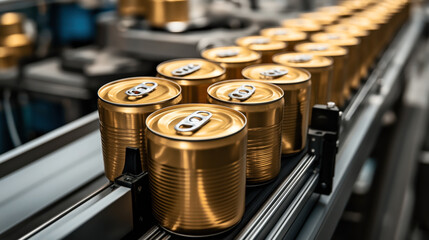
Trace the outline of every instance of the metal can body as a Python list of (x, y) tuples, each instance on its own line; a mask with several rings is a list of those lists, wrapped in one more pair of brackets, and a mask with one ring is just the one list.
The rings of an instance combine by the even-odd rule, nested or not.
[(134, 17), (143, 17), (145, 14), (145, 10), (146, 1), (148, 0), (119, 0), (118, 3), (118, 11), (121, 16)]
[(290, 28), (299, 31), (307, 33), (308, 35), (308, 39), (312, 33), (313, 34), (322, 31), (322, 25), (319, 24), (315, 21), (310, 19), (302, 18), (296, 18), (294, 19), (287, 19), (283, 21), (282, 22), (282, 26), (286, 28)]
[[(210, 103), (227, 106), (243, 113), (246, 117), (248, 121), (248, 135), (246, 169), (246, 178), (248, 184), (261, 184), (273, 179), (279, 174), (281, 163), (281, 144), (283, 112), (284, 105), (283, 90), (277, 86), (267, 83), (255, 81), (250, 82), (247, 80), (232, 80), (225, 81), (211, 85), (208, 90), (209, 98)], [(239, 91), (245, 91), (243, 94)]]
[(146, 12), (147, 14), (148, 20), (151, 26), (159, 28), (166, 28), (168, 24), (172, 22), (175, 23), (181, 23), (186, 24), (189, 20), (189, 0), (148, 0), (148, 7)]
[[(147, 118), (147, 138), (148, 160), (150, 187), (152, 199), (152, 207), (155, 218), (163, 228), (181, 235), (191, 235), (196, 236), (211, 235), (222, 232), (235, 225), (239, 222), (244, 212), (246, 164), (247, 125), (245, 117), (239, 112), (226, 107), (210, 104), (183, 104), (161, 109)], [(190, 119), (194, 114), (200, 115), (198, 125), (205, 121), (207, 122), (190, 134), (184, 133), (180, 136), (175, 127)], [(202, 119), (211, 116), (207, 121)]]
[(286, 51), (294, 51), (294, 47), (298, 44), (304, 42), (307, 38), (307, 34), (303, 32), (290, 28), (285, 28), (279, 27), (277, 28), (272, 28), (262, 29), (260, 32), (261, 35), (266, 37), (270, 37), (272, 39), (276, 41), (281, 41), (286, 43)]
[(206, 59), (213, 62), (219, 63), (226, 70), (225, 79), (238, 79), (242, 78), (241, 71), (247, 66), (255, 64), (260, 63), (261, 59), (261, 54), (243, 47), (237, 46), (228, 46), (224, 47), (219, 47), (206, 50), (202, 52), (202, 56)]
[(301, 18), (305, 18), (310, 19), (317, 22), (319, 24), (323, 26), (331, 25), (335, 23), (337, 19), (337, 16), (331, 14), (325, 14), (318, 12), (308, 12), (300, 15)]
[(345, 103), (345, 99), (343, 94), (343, 90), (345, 82), (345, 78), (347, 62), (347, 50), (341, 47), (326, 43), (304, 43), (296, 46), (296, 52), (310, 53), (314, 55), (319, 56), (331, 57), (333, 60), (333, 73), (332, 84), (330, 93), (330, 101), (335, 102), (338, 106), (342, 107)]
[(311, 73), (312, 90), (311, 91), (311, 99), (309, 116), (309, 120), (311, 120), (311, 108), (316, 104), (325, 104), (329, 101), (330, 97), (330, 92), (332, 83), (333, 67), (333, 61), (331, 58), (320, 56), (316, 56), (312, 54), (308, 53), (282, 53), (284, 54), (279, 54), (273, 57), (273, 61), (278, 64), (290, 67), (301, 68), (305, 69)]
[(346, 76), (345, 82), (343, 88), (343, 95), (346, 100), (351, 97), (351, 86), (353, 82), (359, 81), (360, 77), (360, 43), (359, 39), (355, 38), (343, 33), (318, 33), (311, 36), (311, 39), (315, 42), (324, 42), (332, 44), (338, 46), (346, 48), (348, 51), (348, 59), (346, 67), (346, 73), (345, 78)]
[[(151, 77), (139, 77), (124, 79), (109, 83), (101, 87), (98, 92), (98, 107), (100, 122), (100, 126), (105, 172), (107, 178), (112, 181), (122, 173), (125, 161), (125, 153), (126, 147), (135, 147), (140, 149), (142, 169), (146, 171), (146, 157), (144, 144), (145, 140), (145, 136), (144, 132), (145, 126), (145, 120), (150, 113), (161, 108), (179, 103), (181, 99), (180, 94), (180, 86), (172, 81)], [(144, 96), (129, 96), (126, 91), (145, 82), (147, 86), (155, 86), (151, 83), (156, 83), (157, 87)]]
[[(308, 120), (310, 108), (311, 90), (311, 75), (308, 71), (301, 69), (288, 67), (277, 64), (261, 64), (259, 65), (249, 66), (243, 70), (243, 76), (248, 79), (254, 80), (258, 80), (274, 84), (280, 87), (284, 92), (284, 110), (282, 128), (282, 154), (291, 154), (299, 152), (305, 147), (308, 127)], [(276, 77), (269, 73), (275, 73)]]
[(174, 81), (182, 87), (182, 99), (181, 103), (207, 103), (207, 88), (214, 83), (223, 80), (225, 77), (225, 69), (222, 67), (216, 64), (203, 59), (176, 59), (161, 63), (157, 67), (158, 77), (162, 77)]
[(236, 44), (240, 46), (245, 47), (249, 49), (260, 53), (261, 55), (261, 63), (272, 63), (272, 58), (275, 54), (280, 53), (286, 50), (286, 48), (287, 44), (285, 42), (272, 40), (272, 39), (267, 37), (261, 36), (249, 36), (245, 37), (242, 37), (236, 40)]
[(0, 70), (4, 69), (8, 69), (14, 67), (18, 64), (17, 59), (14, 57), (9, 49), (4, 47), (0, 47)]
[(8, 48), (11, 52), (16, 58), (20, 58), (30, 56), (32, 53), (32, 45), (31, 41), (26, 35), (22, 34), (14, 34), (8, 36), (3, 39), (2, 45)]
[(10, 12), (8, 13), (2, 14), (0, 17), (0, 39), (1, 39), (7, 36), (15, 34), (19, 34), (23, 33), (23, 24), (24, 21), (23, 16), (17, 13)]

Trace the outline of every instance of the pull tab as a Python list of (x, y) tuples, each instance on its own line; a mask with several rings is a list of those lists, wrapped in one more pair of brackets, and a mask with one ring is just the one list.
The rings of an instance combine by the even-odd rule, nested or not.
[[(126, 94), (129, 96), (138, 97), (146, 95), (155, 90), (158, 85), (157, 83), (153, 82), (144, 82), (126, 91)], [(146, 84), (151, 84), (150, 86)]]
[(327, 34), (327, 38), (330, 40), (337, 40), (341, 38), (337, 35), (333, 34), (329, 34), (328, 36)]
[(300, 54), (302, 55), (297, 55), (292, 57), (289, 59), (288, 60), (289, 62), (298, 63), (306, 62), (311, 61), (313, 57), (310, 55), (304, 54)]
[(260, 72), (260, 76), (261, 75), (266, 78), (271, 78), (280, 77), (285, 75), (288, 74), (288, 70), (284, 69), (270, 69), (272, 70), (268, 70)]
[(262, 45), (267, 44), (271, 41), (270, 40), (266, 38), (259, 38), (252, 40), (250, 44)]
[[(196, 111), (191, 114), (182, 120), (177, 124), (175, 125), (175, 129), (178, 133), (182, 133), (193, 132), (199, 129), (209, 121), (213, 114), (207, 111)], [(206, 114), (207, 115), (202, 115), (202, 114)]]
[(239, 51), (235, 50), (225, 50), (217, 52), (217, 57), (224, 58), (229, 57), (233, 57), (238, 55), (239, 53)]
[[(251, 97), (254, 93), (256, 89), (253, 85), (249, 85), (245, 84), (239, 87), (229, 94), (229, 97), (235, 99), (241, 100), (245, 100)], [(249, 88), (251, 89), (248, 89)]]
[(315, 46), (310, 46), (309, 49), (311, 51), (324, 51), (328, 49), (328, 46), (324, 45), (319, 45)]
[(192, 63), (187, 65), (176, 69), (171, 72), (173, 75), (178, 76), (183, 76), (188, 75), (201, 69), (201, 65), (197, 64), (192, 64)]
[(288, 34), (288, 31), (284, 30), (276, 30), (274, 33), (274, 35), (279, 36), (280, 35), (284, 35)]

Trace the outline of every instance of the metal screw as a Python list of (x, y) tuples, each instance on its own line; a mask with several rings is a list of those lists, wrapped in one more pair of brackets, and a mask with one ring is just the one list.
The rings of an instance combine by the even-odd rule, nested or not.
[(310, 139), (314, 142), (317, 140), (314, 138)]
[(311, 152), (314, 153), (315, 151), (315, 149), (311, 149)]
[(133, 179), (129, 177), (127, 177), (123, 180), (126, 181), (131, 181)]
[(327, 187), (327, 185), (324, 181), (322, 184), (321, 182), (321, 187), (324, 189), (328, 188)]
[(328, 108), (334, 108), (336, 106), (335, 102), (328, 102), (327, 105)]

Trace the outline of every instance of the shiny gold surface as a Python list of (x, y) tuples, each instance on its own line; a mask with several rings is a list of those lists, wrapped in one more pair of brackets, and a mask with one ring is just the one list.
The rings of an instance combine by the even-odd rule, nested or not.
[[(212, 104), (183, 104), (161, 109), (147, 118), (147, 141), (149, 176), (152, 201), (152, 207), (155, 219), (165, 228), (176, 233), (186, 235), (209, 235), (221, 232), (237, 224), (244, 213), (245, 201), (246, 156), (247, 138), (247, 124), (244, 115), (233, 109)], [(199, 110), (208, 111), (213, 114), (210, 120), (192, 135), (187, 136), (179, 135), (172, 131), (177, 123), (192, 113)], [(194, 135), (200, 135), (197, 139)]]
[(22, 34), (14, 34), (8, 36), (3, 39), (2, 45), (8, 48), (9, 48), (12, 53), (16, 58), (20, 58), (28, 56), (30, 56), (32, 51), (32, 45), (31, 41), (26, 35)]
[(173, 22), (182, 22), (184, 23), (189, 21), (189, 4), (188, 0), (145, 0), (148, 1), (148, 6), (146, 14), (147, 14), (148, 20), (151, 26), (160, 28), (164, 28), (168, 23)]
[(324, 14), (337, 16), (339, 18), (343, 18), (351, 16), (353, 14), (351, 10), (343, 6), (327, 6), (325, 7), (321, 7), (316, 10)]
[(353, 12), (355, 12), (363, 10), (369, 5), (369, 2), (367, 1), (363, 1), (347, 0), (349, 1), (344, 1), (339, 4), (344, 7), (345, 7), (349, 10)]
[[(312, 89), (311, 90), (311, 101), (310, 106), (317, 104), (325, 104), (329, 101), (330, 97), (330, 91), (332, 83), (332, 76), (333, 60), (330, 58), (321, 56), (317, 56), (309, 53), (284, 53), (273, 56), (273, 61), (278, 64), (284, 65), (289, 67), (302, 68), (310, 72), (311, 74)], [(311, 110), (310, 112), (310, 118), (311, 116)]]
[(286, 43), (286, 51), (293, 51), (295, 45), (301, 43), (307, 39), (307, 34), (303, 32), (295, 30), (296, 29), (277, 27), (279, 28), (270, 28), (262, 29), (259, 33), (263, 36), (269, 37), (272, 39), (276, 41), (281, 41)]
[(272, 40), (271, 38), (262, 36), (245, 36), (247, 37), (242, 37), (237, 39), (236, 42), (237, 45), (248, 48), (251, 50), (258, 52), (261, 54), (261, 62), (264, 63), (272, 63), (272, 57), (276, 54), (285, 51), (287, 45), (285, 42)]
[(324, 32), (322, 33), (317, 33), (311, 36), (311, 40), (315, 42), (324, 42), (346, 48), (348, 51), (348, 58), (347, 65), (345, 65), (346, 71), (346, 79), (343, 88), (343, 94), (345, 99), (349, 99), (351, 96), (351, 86), (353, 82), (360, 82), (360, 71), (361, 57), (360, 41), (356, 38), (344, 33), (328, 33)]
[[(146, 170), (146, 158), (144, 142), (145, 138), (144, 132), (145, 126), (145, 120), (149, 114), (161, 108), (179, 103), (181, 99), (180, 94), (181, 89), (179, 85), (171, 81), (163, 79), (151, 77), (136, 77), (115, 81), (107, 84), (101, 87), (98, 92), (99, 99), (98, 105), (104, 164), (106, 177), (112, 181), (121, 174), (124, 166), (126, 147), (136, 147), (140, 149), (141, 158), (143, 170)], [(140, 98), (130, 97), (124, 93), (125, 91), (142, 83), (143, 82), (154, 82), (158, 84), (157, 88), (146, 96)]]
[[(208, 61), (203, 59), (196, 59), (177, 59), (164, 62), (158, 65), (157, 68), (158, 76), (166, 78), (174, 81), (180, 85), (182, 89), (182, 103), (207, 103), (207, 88), (212, 84), (225, 78), (225, 69), (217, 64)], [(179, 68), (189, 65), (190, 64), (196, 64), (201, 67), (199, 70), (183, 76), (177, 76), (173, 74), (173, 71)]]
[(338, 18), (334, 15), (325, 14), (318, 12), (307, 12), (309, 13), (304, 13), (300, 15), (301, 18), (305, 18), (310, 19), (315, 21), (319, 24), (323, 26), (330, 25), (334, 23), (337, 19)]
[(17, 13), (10, 12), (8, 13), (2, 14), (0, 17), (0, 38), (8, 36), (14, 34), (19, 34), (23, 33), (23, 16)]
[[(243, 113), (246, 117), (248, 121), (248, 135), (246, 169), (246, 174), (247, 182), (251, 184), (258, 184), (266, 182), (276, 177), (280, 171), (281, 159), (281, 129), (283, 116), (284, 94), (282, 89), (275, 85), (267, 83), (255, 81), (250, 82), (247, 80), (230, 80), (217, 83), (210, 86), (208, 90), (209, 100), (210, 103), (227, 106)], [(229, 96), (233, 91), (243, 85), (250, 85), (255, 86), (255, 91), (250, 98), (243, 100), (234, 99)]]
[(17, 61), (16, 59), (8, 48), (0, 46), (0, 69), (7, 69), (13, 67), (17, 65)]
[(345, 82), (345, 78), (347, 62), (347, 49), (332, 44), (326, 43), (317, 43), (303, 43), (296, 46), (296, 51), (299, 52), (311, 53), (315, 55), (320, 56), (331, 57), (333, 60), (333, 72), (332, 83), (330, 93), (330, 101), (336, 102), (337, 106), (343, 107), (345, 100), (343, 94), (343, 90)]
[(120, 15), (123, 16), (141, 17), (145, 15), (146, 6), (148, 1), (149, 0), (118, 0), (118, 10)]
[[(218, 63), (226, 69), (225, 79), (238, 79), (242, 78), (241, 73), (242, 69), (250, 65), (258, 63), (261, 61), (261, 54), (257, 52), (248, 49), (244, 47), (236, 46), (227, 46), (225, 47), (219, 47), (206, 50), (201, 53), (202, 57), (210, 61)], [(231, 51), (237, 53), (237, 55), (226, 57), (218, 56), (226, 51)]]
[(287, 19), (282, 21), (282, 26), (288, 28), (290, 28), (310, 34), (318, 32), (322, 30), (322, 25), (319, 24), (315, 21), (310, 19), (302, 18), (297, 18), (293, 19)]
[[(303, 69), (287, 67), (279, 64), (262, 64), (258, 65), (250, 66), (243, 70), (243, 76), (248, 79), (259, 80), (277, 85), (284, 90), (284, 110), (282, 128), (282, 154), (290, 154), (299, 152), (305, 147), (307, 134), (311, 94), (311, 77), (310, 73)], [(261, 72), (272, 69), (287, 70), (287, 74), (281, 77), (273, 78), (267, 78), (260, 74)]]

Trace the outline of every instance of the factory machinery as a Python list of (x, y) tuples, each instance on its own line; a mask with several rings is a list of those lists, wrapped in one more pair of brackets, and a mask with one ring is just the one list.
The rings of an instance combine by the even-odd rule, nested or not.
[[(411, 4), (392, 22), (378, 23), (385, 32), (376, 36), (371, 61), (361, 58), (362, 66), (367, 62), (365, 75), (357, 66), (354, 71), (360, 86), (351, 89), (343, 104), (325, 103), (312, 106), (307, 137), (307, 142), (300, 152), (281, 156), (281, 168), (277, 177), (265, 184), (245, 187), (245, 213), (235, 226), (205, 239), (331, 239), (341, 218), (365, 163), (379, 143), (378, 137), (389, 114), (399, 104), (405, 109), (398, 118), (398, 124), (392, 139), (394, 147), (385, 153), (393, 159), (384, 181), (397, 185), (394, 191), (386, 192), (385, 198), (392, 198), (382, 211), (375, 215), (373, 223), (376, 229), (369, 233), (372, 238), (392, 239), (405, 236), (408, 230), (404, 223), (410, 221), (411, 216), (394, 211), (400, 207), (410, 208), (407, 187), (413, 180), (413, 171), (417, 163), (409, 164), (418, 155), (420, 142), (425, 138), (422, 130), (427, 122), (429, 81), (424, 79), (425, 74), (411, 74), (428, 64), (421, 61), (429, 49), (424, 45), (427, 16), (426, 5)], [(125, 166), (121, 175), (110, 182), (105, 175), (99, 115), (96, 111), (5, 153), (0, 156), (0, 239), (182, 239), (196, 237), (177, 234), (159, 225), (152, 213), (148, 173), (140, 167), (140, 155), (134, 147), (126, 149)], [(54, 57), (27, 64), (24, 68), (22, 87), (31, 92), (88, 101), (97, 97), (95, 90), (110, 81), (130, 76), (155, 74), (155, 67), (159, 62), (175, 58), (197, 58), (202, 51), (235, 43), (236, 38), (258, 34), (261, 29), (278, 26), (284, 19), (299, 16), (298, 12), (291, 13), (254, 11), (251, 6), (225, 10), (246, 1), (216, 1), (222, 6), (216, 6), (210, 1), (189, 1), (188, 15), (181, 15), (171, 10), (180, 6), (168, 8), (161, 14), (157, 4), (149, 5), (152, 9), (139, 8), (134, 1), (119, 1), (119, 12), (106, 12), (97, 20), (99, 44), (69, 51), (60, 58)], [(347, 1), (352, 11), (360, 12), (358, 1)]]

